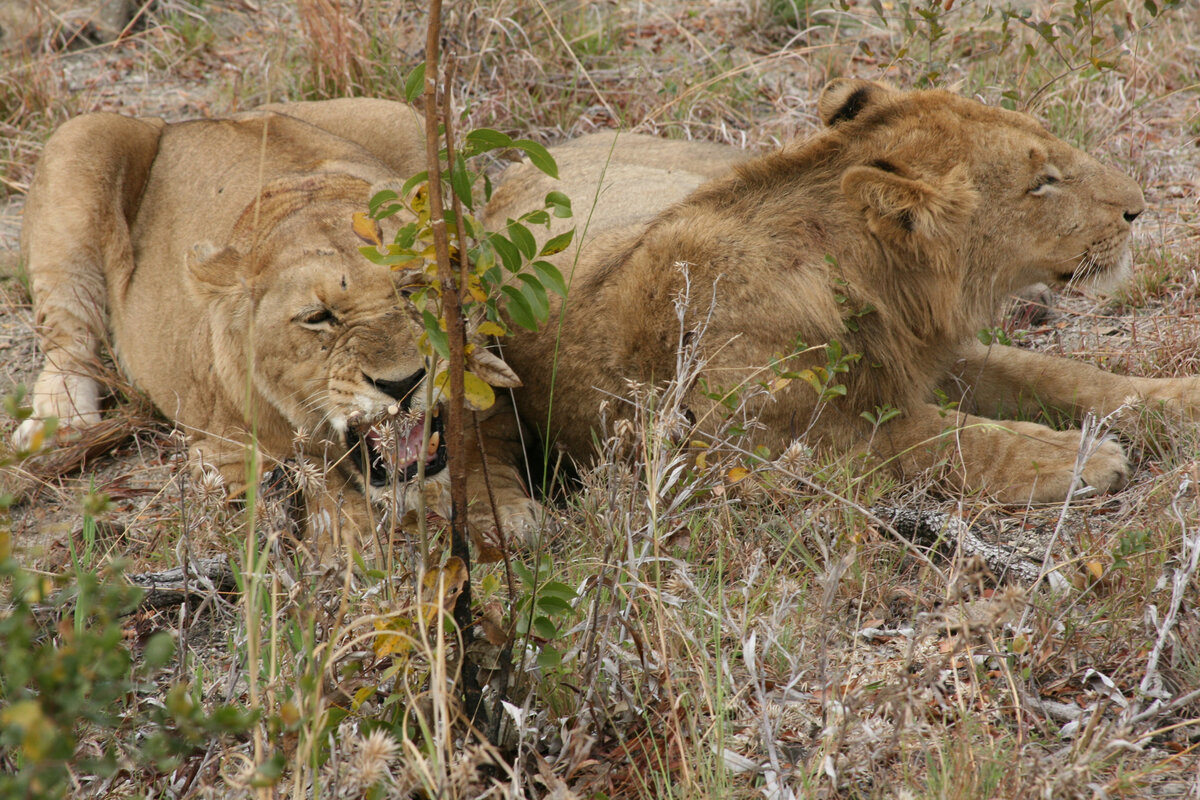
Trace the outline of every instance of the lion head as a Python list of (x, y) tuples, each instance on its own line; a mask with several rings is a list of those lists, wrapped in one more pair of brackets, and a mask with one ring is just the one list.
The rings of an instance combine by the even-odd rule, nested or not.
[(982, 315), (1011, 292), (1034, 283), (1063, 284), (1084, 281), (1108, 286), (1125, 278), (1131, 261), (1129, 245), (1131, 224), (1145, 207), (1141, 190), (1132, 179), (1051, 135), (1029, 115), (994, 107), (944, 91), (900, 92), (872, 82), (842, 79), (829, 83), (818, 101), (818, 111), (840, 151), (842, 192), (857, 205), (875, 236), (897, 250), (937, 251), (950, 242), (958, 251), (945, 256), (966, 266), (967, 299)]
[[(374, 496), (415, 477), (422, 463), (426, 477), (441, 473), (447, 463), (440, 404), (427, 405), (425, 359), (416, 345), (423, 329), (406, 306), (409, 288), (402, 277), (365, 259), (359, 251), (363, 242), (354, 232), (350, 221), (369, 193), (368, 183), (349, 176), (327, 174), (301, 178), (288, 177), (267, 185), (260, 198), (243, 210), (228, 245), (216, 252), (197, 251), (188, 266), (193, 291), (206, 302), (213, 319), (212, 334), (213, 361), (228, 397), (240, 397), (248, 380), (254, 387), (260, 440), (267, 452), (286, 452), (298, 430), (322, 456), (353, 475), (360, 488)], [(421, 445), (426, 424), (432, 429), (428, 445)]]

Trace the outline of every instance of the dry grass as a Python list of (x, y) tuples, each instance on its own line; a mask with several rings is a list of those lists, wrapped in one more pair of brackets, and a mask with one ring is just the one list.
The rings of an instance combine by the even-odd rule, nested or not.
[[(473, 654), (493, 686), (490, 730), (467, 731), (448, 685), (457, 663), (455, 634), (436, 622), (447, 598), (414, 567), (411, 530), (398, 531), (398, 547), (378, 560), (316, 565), (297, 557), (269, 497), (259, 500), (257, 526), (181, 470), (179, 442), (154, 425), (82, 471), (40, 481), (12, 511), (11, 531), (28, 566), (70, 575), (73, 557), (88, 548), (88, 568), (122, 555), (139, 568), (222, 551), (242, 577), (242, 594), (129, 619), (131, 641), (156, 628), (173, 632), (180, 654), (161, 682), (186, 678), (204, 703), (231, 702), (261, 711), (261, 724), (192, 749), (172, 768), (74, 776), (73, 796), (304, 797), (807, 797), (966, 798), (1199, 796), (1200, 638), (1196, 574), (1185, 571), (1200, 535), (1196, 428), (1149, 418), (1133, 485), (1119, 494), (1055, 508), (1013, 508), (931, 494), (798, 449), (771, 463), (737, 451), (703, 459), (672, 441), (671, 389), (632, 428), (614, 433), (606, 460), (564, 495), (540, 551), (514, 553), (541, 589), (554, 580), (574, 597), (546, 615), (552, 627), (506, 638), (507, 614), (535, 593), (500, 564), (478, 565), (472, 577), (481, 615), (496, 633)], [(550, 142), (609, 126), (763, 148), (813, 129), (815, 92), (827, 78), (848, 73), (911, 85), (932, 82), (1033, 111), (1057, 133), (1137, 175), (1150, 205), (1137, 227), (1138, 278), (1116, 298), (1060, 297), (1057, 320), (1015, 334), (1025, 345), (1093, 360), (1115, 370), (1159, 375), (1198, 374), (1196, 218), (1200, 12), (1181, 6), (1152, 21), (1141, 3), (1115, 3), (1054, 47), (1014, 20), (1005, 31), (982, 3), (934, 4), (944, 37), (907, 2), (868, 4), (726, 0), (707, 4), (505, 0), (453, 5), (445, 19), (445, 40), (459, 60), (453, 98), (466, 126), (489, 126)], [(359, 93), (397, 98), (424, 42), (420, 4), (329, 0), (161, 0), (128, 40), (69, 54), (45, 49), (4, 59), (0, 77), (0, 175), (12, 210), (0, 216), (0, 241), (11, 240), (34, 158), (51, 129), (72, 113), (104, 109), (178, 117), (248, 108), (262, 101)], [(898, 540), (869, 509), (888, 506), (950, 511), (1032, 560), (1051, 554), (1074, 587), (1067, 592), (1000, 584), (948, 542), (940, 554)], [(10, 290), (3, 322), (10, 379), (32, 379), (27, 298)], [(100, 536), (88, 541), (81, 502), (103, 493)], [(1039, 4), (1036, 19), (1062, 19), (1072, 4)]]

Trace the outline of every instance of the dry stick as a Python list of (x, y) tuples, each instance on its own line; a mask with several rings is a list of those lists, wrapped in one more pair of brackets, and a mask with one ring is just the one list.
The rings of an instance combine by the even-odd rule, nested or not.
[[(501, 522), (491, 482), (482, 432), (479, 426), (477, 414), (471, 410), (471, 420), (475, 433), (484, 483), (491, 512), (500, 540), (503, 560), (510, 596), (515, 596), (513, 589), (515, 583), (510, 559), (508, 541)], [(456, 148), (449, 89), (453, 82), (457, 66), (456, 54), (452, 51), (447, 53), (446, 78), (444, 84), (442, 116), (448, 161), (452, 169)], [(451, 200), (454, 213), (457, 236), (459, 261), (459, 287), (467, 287), (470, 267), (461, 203), (457, 193), (451, 191)], [(499, 701), (506, 699), (507, 682), (511, 657), (512, 635), (510, 630), (504, 653), (501, 658), (501, 674), (497, 696), (493, 708), (500, 708)], [(503, 717), (498, 713), (489, 726), (485, 708), (484, 727), (489, 732), (488, 739), (494, 744), (498, 743), (499, 727)], [(478, 689), (476, 664), (470, 663), (464, 649), (463, 667), (464, 679)], [(465, 354), (465, 322), (463, 328), (464, 342), (461, 352)], [(464, 465), (463, 489), (465, 494), (465, 469)], [(469, 591), (469, 569), (466, 590)], [(466, 671), (472, 675), (469, 679), (465, 677)], [(464, 647), (468, 641), (464, 632)], [(472, 722), (475, 715), (472, 711)]]
[[(462, 559), (467, 577), (453, 610), (453, 618), (460, 632), (462, 644), (461, 670), (463, 700), (467, 716), (472, 722), (480, 712), (486, 716), (477, 679), (477, 669), (467, 656), (472, 639), (470, 551), (466, 530), (466, 461), (464, 449), (464, 365), (465, 335), (459, 295), (450, 262), (449, 245), (442, 196), (441, 170), (438, 155), (438, 125), (437, 84), (440, 29), (441, 0), (431, 0), (427, 30), (425, 83), (423, 100), (426, 120), (426, 155), (429, 187), (430, 221), (436, 255), (443, 310), (447, 325), (450, 397), (447, 431), (451, 485), (451, 555)], [(444, 121), (449, 132), (449, 116)], [(448, 158), (453, 159), (453, 153), (448, 150)]]
[[(480, 458), (480, 463), (489, 504), (499, 540), (510, 599), (516, 597), (516, 585), (512, 569), (508, 539), (502, 525), (492, 486), (482, 432), (479, 426), (477, 413), (471, 412)], [(512, 665), (511, 661), (516, 619), (513, 615), (500, 656), (498, 673), (493, 683), (495, 694), (492, 708), (499, 709), (502, 702), (507, 700), (507, 693)], [(500, 729), (505, 715), (496, 713), (488, 729), (488, 739), (495, 747), (500, 745)]]

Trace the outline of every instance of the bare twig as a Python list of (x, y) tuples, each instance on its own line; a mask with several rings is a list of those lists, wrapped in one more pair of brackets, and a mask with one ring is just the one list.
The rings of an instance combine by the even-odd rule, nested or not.
[[(472, 639), (472, 625), (469, 539), (466, 527), (466, 463), (464, 443), (464, 375), (465, 329), (460, 298), (451, 263), (442, 192), (441, 169), (438, 153), (438, 120), (442, 117), (449, 135), (449, 114), (440, 114), (437, 101), (437, 86), (439, 71), (441, 0), (431, 0), (426, 41), (426, 65), (423, 101), (426, 121), (426, 158), (429, 184), (430, 224), (436, 255), (443, 310), (446, 322), (449, 353), (449, 411), (446, 429), (451, 483), (451, 554), (461, 559), (468, 577), (454, 607), (453, 616), (462, 640), (462, 667), (463, 697), (468, 718), (473, 719), (480, 713), (487, 715), (482, 705), (475, 667), (466, 656)], [(453, 152), (448, 148), (448, 161), (453, 164)]]

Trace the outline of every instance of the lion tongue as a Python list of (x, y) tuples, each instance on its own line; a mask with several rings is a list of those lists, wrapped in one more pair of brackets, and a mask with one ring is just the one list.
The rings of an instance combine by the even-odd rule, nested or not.
[[(398, 447), (395, 451), (389, 451), (384, 445), (384, 439), (376, 427), (372, 426), (368, 431), (365, 438), (373, 452), (386, 454), (388, 460), (395, 459), (396, 468), (402, 468), (414, 463), (422, 452), (422, 443), (424, 432), (424, 419), (420, 418), (407, 431), (399, 432), (397, 437)], [(436, 457), (440, 441), (440, 434), (434, 430), (424, 451), (427, 462)]]

